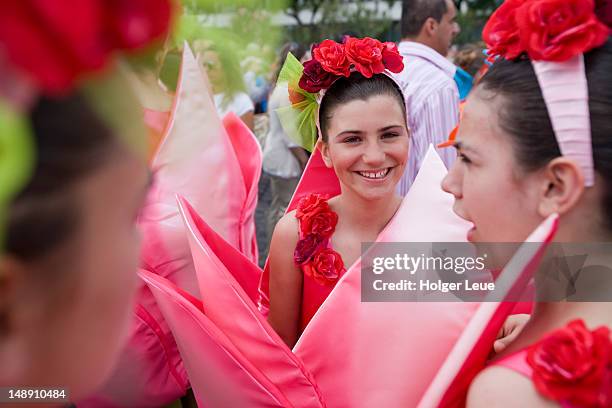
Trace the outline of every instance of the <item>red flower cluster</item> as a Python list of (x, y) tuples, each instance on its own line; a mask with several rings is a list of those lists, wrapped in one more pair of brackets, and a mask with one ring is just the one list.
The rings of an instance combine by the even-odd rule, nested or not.
[(537, 390), (543, 395), (550, 399), (563, 403), (568, 403), (572, 406), (589, 407), (612, 407), (612, 341), (609, 329), (603, 326), (593, 331), (589, 331), (582, 320), (574, 320), (565, 327), (554, 332), (530, 348), (527, 355), (527, 361), (533, 370), (532, 378)]
[(84, 74), (102, 69), (109, 62), (115, 50), (131, 50), (143, 47), (153, 40), (162, 38), (168, 32), (173, 8), (172, 0), (8, 0), (3, 2), (0, 14), (0, 47), (13, 64), (29, 76), (40, 89), (51, 94), (63, 93), (70, 90), (78, 79)]
[(343, 44), (330, 40), (326, 40), (317, 45), (313, 46), (312, 51), (313, 58), (304, 64), (304, 71), (298, 85), (307, 92), (315, 93), (327, 88), (337, 79), (342, 76), (348, 77), (353, 69), (370, 79), (374, 74), (380, 74), (386, 69), (397, 74), (403, 70), (403, 62), (396, 45), (391, 42), (382, 43), (377, 40), (367, 37), (362, 39), (346, 37)]
[(306, 275), (311, 277), (321, 285), (332, 285), (337, 281), (344, 269), (344, 264), (340, 255), (333, 250), (327, 247), (330, 238), (334, 231), (338, 221), (338, 215), (332, 211), (327, 202), (323, 197), (317, 194), (312, 194), (305, 197), (299, 202), (296, 213), (296, 217), (300, 224), (300, 229), (303, 237), (298, 241), (294, 253), (294, 260), (296, 265), (300, 266)]
[(599, 21), (595, 13), (595, 4), (593, 0), (506, 0), (493, 14), (487, 23), (483, 31), (483, 38), (487, 44), (491, 55), (503, 56), (507, 59), (514, 59), (526, 52), (532, 60), (541, 60), (562, 62), (602, 45), (608, 38), (609, 30), (607, 26)]

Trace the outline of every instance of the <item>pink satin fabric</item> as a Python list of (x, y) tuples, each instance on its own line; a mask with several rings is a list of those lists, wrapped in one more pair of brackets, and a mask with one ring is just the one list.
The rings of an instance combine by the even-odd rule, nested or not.
[[(484, 367), (498, 333), (508, 316), (513, 313), (517, 304), (513, 302), (483, 302), (478, 309), (445, 360), (418, 406), (422, 408), (447, 407), (463, 406), (470, 383), (478, 373)], [(548, 245), (552, 240), (558, 227), (558, 216), (554, 215), (543, 222), (526, 240), (529, 244), (521, 247), (506, 266), (495, 282), (501, 287), (508, 287), (507, 292), (502, 294), (504, 299), (518, 299), (531, 280)], [(499, 288), (498, 293), (502, 295)]]
[(537, 61), (532, 62), (548, 111), (558, 144), (562, 155), (574, 160), (583, 172), (585, 185), (589, 187), (593, 186), (595, 181), (591, 134), (588, 87), (585, 69), (584, 57), (582, 54), (563, 62)]
[[(477, 303), (433, 303), (429, 302), (369, 303), (361, 302), (361, 267), (359, 259), (346, 273), (319, 309), (293, 349), (313, 374), (330, 407), (415, 406), (435, 375), (447, 354), (478, 307)], [(434, 150), (430, 150), (416, 180), (397, 213), (376, 242), (443, 242), (464, 241), (469, 225), (452, 212), (453, 197), (440, 190), (440, 183), (447, 170)]]
[[(259, 277), (260, 270), (239, 254), (235, 248), (224, 242), (184, 199), (179, 199), (181, 213), (184, 218), (205, 315), (251, 364), (275, 385), (293, 406), (365, 407), (378, 406), (416, 406), (446, 360), (446, 356), (459, 344), (466, 327), (474, 326), (473, 319), (481, 305), (477, 303), (450, 302), (446, 303), (361, 303), (360, 261), (351, 266), (319, 309), (302, 335), (292, 353), (258, 312), (253, 301), (253, 281)], [(430, 150), (419, 175), (396, 215), (379, 237), (378, 241), (448, 242), (464, 240), (469, 224), (452, 213), (452, 197), (440, 190), (439, 183), (447, 171), (434, 150)], [(206, 370), (205, 353), (185, 353), (181, 354), (189, 367)], [(178, 325), (172, 328), (177, 339), (191, 329)], [(478, 347), (480, 351), (490, 351), (491, 341)], [(460, 355), (453, 364), (462, 365), (465, 360)], [(228, 375), (224, 380), (233, 381)], [(484, 329), (489, 333), (492, 326)], [(235, 385), (227, 384), (229, 390)]]
[[(255, 304), (240, 281), (247, 281), (247, 289), (253, 286), (259, 279), (261, 271), (255, 264), (244, 270), (229, 271), (233, 265), (227, 261), (241, 257), (236, 250), (227, 245), (221, 245), (204, 221), (184, 199), (179, 199), (181, 212), (185, 222), (199, 284), (203, 306), (206, 316), (224, 333), (243, 355), (268, 377), (296, 407), (324, 407), (323, 399), (312, 376), (301, 361), (289, 349), (259, 312)], [(214, 249), (208, 244), (209, 236), (218, 243)], [(199, 363), (203, 368), (207, 365), (205, 359), (199, 358)]]
[(245, 358), (242, 354), (232, 343), (204, 314), (201, 302), (182, 291), (165, 278), (142, 270), (139, 274), (152, 291), (158, 304), (174, 333), (190, 379), (192, 388), (199, 406), (220, 407), (289, 407), (290, 403), (273, 383)]
[[(178, 192), (188, 198), (207, 221), (231, 246), (243, 252), (250, 261), (257, 262), (254, 219), (262, 156), (256, 139), (235, 115), (229, 115), (221, 122), (210, 94), (207, 79), (187, 45), (184, 51), (178, 87), (169, 121), (165, 127), (165, 134), (151, 163), (154, 182), (138, 221), (143, 237), (141, 261), (143, 268), (167, 279), (179, 288), (196, 297), (200, 296), (196, 275), (189, 246), (175, 196)], [(96, 395), (78, 404), (85, 407), (157, 407), (171, 402), (183, 395), (189, 386), (186, 372), (171, 331), (149, 289), (142, 283), (138, 294), (134, 323), (128, 343), (109, 382)], [(151, 118), (149, 113), (148, 121), (160, 126), (159, 120)]]

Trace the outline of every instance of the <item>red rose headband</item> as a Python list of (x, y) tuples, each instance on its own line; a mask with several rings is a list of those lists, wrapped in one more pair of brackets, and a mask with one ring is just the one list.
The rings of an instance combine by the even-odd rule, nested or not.
[(403, 61), (395, 43), (389, 42), (384, 43), (368, 37), (360, 39), (346, 36), (342, 44), (332, 40), (326, 40), (312, 47), (312, 59), (302, 65), (290, 53), (280, 73), (277, 86), (287, 87), (291, 106), (278, 109), (277, 112), (286, 133), (296, 138), (298, 143), (308, 150), (312, 151), (318, 139), (318, 108), (325, 91), (337, 80), (343, 77), (349, 77), (352, 72), (360, 72), (365, 78), (370, 78), (374, 75), (383, 73), (391, 77), (390, 73), (399, 73), (404, 69)]
[(593, 0), (507, 0), (492, 14), (483, 31), (483, 37), (489, 48), (489, 53), (493, 56), (500, 56), (510, 60), (525, 54), (531, 59), (548, 111), (562, 155), (572, 159), (582, 168), (587, 188), (594, 185), (594, 168), (592, 151), (588, 89), (583, 54), (604, 44), (609, 36), (609, 28), (598, 19), (595, 13), (595, 4)]
[(5, 0), (0, 7), (0, 246), (7, 204), (28, 180), (34, 165), (34, 148), (26, 113), (39, 94), (53, 97), (65, 95), (81, 85), (84, 95), (90, 98), (93, 107), (110, 126), (124, 130), (136, 129), (132, 114), (141, 117), (139, 105), (126, 95), (125, 81), (121, 81), (118, 75), (107, 75), (95, 82), (82, 82), (111, 66), (119, 52), (134, 52), (167, 35), (174, 9), (172, 0), (57, 0), (51, 1), (29, 0)]

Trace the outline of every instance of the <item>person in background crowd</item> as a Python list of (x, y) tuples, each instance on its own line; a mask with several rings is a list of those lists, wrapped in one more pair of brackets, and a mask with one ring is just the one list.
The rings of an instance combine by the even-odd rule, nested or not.
[[(453, 40), (461, 30), (456, 22), (457, 10), (452, 0), (404, 0), (402, 14), (402, 40), (399, 45), (399, 51), (404, 59), (404, 70), (395, 77), (403, 88), (411, 136), (409, 160), (404, 175), (398, 186), (398, 191), (402, 196), (407, 193), (419, 170), (422, 161), (430, 144), (436, 145), (444, 141), (457, 124), (459, 116), (459, 93), (457, 84), (454, 80), (457, 69), (446, 57)], [(437, 150), (445, 164), (449, 167), (454, 161), (455, 155), (447, 150)]]
[[(308, 156), (305, 150), (300, 146), (285, 133), (275, 109), (289, 104), (287, 87), (279, 87), (275, 86), (269, 97), (269, 128), (263, 152), (263, 170), (269, 182), (271, 201), (266, 220), (266, 247), (268, 247), (270, 235), (279, 219), (283, 216), (301, 176), (303, 170), (308, 160)], [(288, 54), (293, 54), (298, 60), (302, 58), (306, 51), (304, 47), (293, 41), (284, 45), (279, 53), (279, 57), (274, 66), (275, 71), (271, 79), (271, 84), (276, 84), (279, 73)]]
[(235, 55), (229, 50), (222, 50), (210, 42), (199, 40), (194, 43), (194, 52), (206, 70), (213, 88), (215, 105), (220, 116), (222, 117), (231, 112), (235, 113), (252, 131), (254, 128), (254, 112), (255, 108), (253, 103), (249, 96), (245, 91), (245, 85), (239, 62), (237, 60)]

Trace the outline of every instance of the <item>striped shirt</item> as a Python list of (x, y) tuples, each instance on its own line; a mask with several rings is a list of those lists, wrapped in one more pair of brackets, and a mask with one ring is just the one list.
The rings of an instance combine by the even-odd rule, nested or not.
[[(459, 115), (459, 93), (454, 78), (457, 68), (448, 60), (431, 48), (422, 44), (410, 41), (404, 41), (399, 44), (399, 51), (403, 58), (405, 66), (404, 70), (395, 76), (404, 93), (411, 137), (408, 163), (403, 176), (398, 185), (397, 190), (400, 195), (405, 196), (416, 176), (430, 144), (436, 145), (447, 140), (448, 136), (458, 123)], [(446, 166), (450, 168), (456, 157), (456, 152), (452, 149), (436, 149)]]

